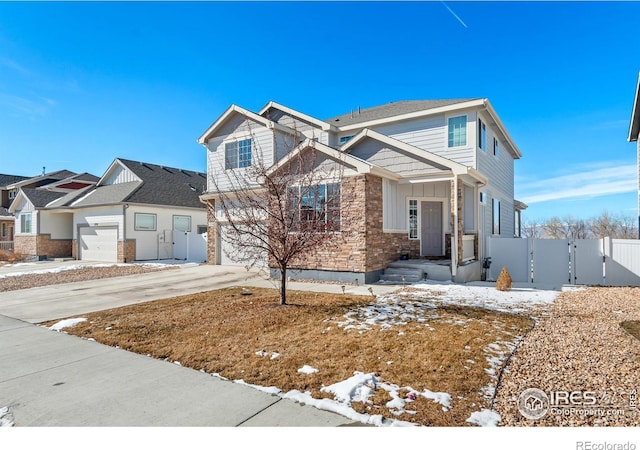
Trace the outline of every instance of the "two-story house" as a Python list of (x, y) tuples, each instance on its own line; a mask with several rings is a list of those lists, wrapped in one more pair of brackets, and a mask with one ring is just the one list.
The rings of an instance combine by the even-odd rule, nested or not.
[(258, 159), (269, 165), (277, 166), (287, 155), (313, 152), (345, 166), (343, 185), (348, 184), (358, 199), (358, 207), (341, 208), (340, 212), (345, 224), (349, 224), (349, 238), (319, 257), (296, 263), (296, 277), (365, 282), (375, 282), (389, 265), (398, 259), (447, 260), (448, 279), (463, 281), (479, 279), (488, 236), (515, 237), (517, 206), (524, 206), (514, 200), (514, 161), (522, 156), (490, 103), (484, 98), (446, 100), (402, 101), (355, 111), (325, 120), (320, 120), (271, 101), (256, 113), (232, 104), (198, 139), (207, 149), (208, 189), (201, 199), (211, 204), (209, 222), (209, 263), (234, 264), (227, 255), (234, 252), (223, 239), (225, 223), (215, 204), (219, 191), (227, 188), (221, 181), (230, 170), (242, 177), (242, 170)]

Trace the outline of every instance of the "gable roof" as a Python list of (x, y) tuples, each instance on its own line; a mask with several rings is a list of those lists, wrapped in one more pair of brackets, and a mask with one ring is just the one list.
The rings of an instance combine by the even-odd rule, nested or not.
[(44, 184), (48, 181), (54, 182), (77, 175), (76, 173), (65, 169), (47, 173), (17, 181), (7, 186), (8, 188), (12, 189), (19, 188), (23, 186), (32, 184), (36, 183), (40, 183), (40, 186)]
[(366, 139), (373, 139), (383, 144), (400, 150), (405, 153), (409, 154), (416, 159), (424, 161), (428, 164), (441, 170), (450, 170), (452, 174), (469, 176), (473, 180), (486, 184), (488, 180), (476, 170), (452, 160), (419, 148), (370, 129), (365, 128), (341, 147), (340, 150), (348, 154), (359, 143)]
[(331, 159), (340, 163), (351, 167), (359, 173), (371, 173), (378, 176), (395, 180), (401, 179), (400, 175), (359, 158), (308, 138), (307, 138), (269, 169), (268, 173), (273, 173), (277, 171), (286, 164), (301, 153), (309, 149), (313, 149), (325, 155)]
[[(66, 195), (65, 193), (50, 191), (41, 189), (29, 188), (23, 188), (18, 195), (22, 194), (35, 208), (45, 208), (49, 203), (62, 197)], [(19, 202), (14, 201), (11, 206), (10, 210), (13, 210), (13, 205), (15, 205)]]
[(4, 174), (0, 174), (0, 187), (3, 187), (8, 186), (21, 181), (29, 179), (29, 177), (13, 175)]
[(640, 97), (639, 99), (640, 92), (640, 72), (638, 78), (632, 111), (631, 119), (629, 129), (628, 137), (628, 141), (631, 142), (637, 141), (640, 131)]
[(273, 101), (269, 101), (258, 113), (260, 116), (269, 117), (267, 114), (269, 110), (276, 109), (281, 111), (291, 116), (313, 125), (325, 131), (331, 130), (334, 131), (336, 127), (326, 122), (293, 109), (286, 106)]
[(203, 192), (206, 186), (206, 174), (187, 170), (120, 158), (116, 158), (101, 180), (101, 183), (115, 165), (120, 165), (134, 174), (141, 181), (132, 181), (115, 184), (100, 184), (92, 189), (85, 191), (85, 195), (69, 205), (73, 207), (82, 207), (122, 203), (128, 202), (132, 203), (197, 208), (205, 207), (199, 200), (199, 194)]
[(293, 134), (295, 130), (292, 130), (288, 127), (279, 124), (264, 117), (239, 106), (232, 104), (198, 139), (197, 142), (206, 146), (206, 141), (232, 116), (236, 114), (240, 114), (268, 128), (273, 128)]
[(359, 109), (355, 111), (328, 119), (325, 121), (336, 126), (341, 127), (389, 118), (448, 106), (472, 101), (483, 100), (479, 98), (465, 98), (463, 99), (431, 100), (410, 100), (391, 102), (387, 104), (364, 109)]

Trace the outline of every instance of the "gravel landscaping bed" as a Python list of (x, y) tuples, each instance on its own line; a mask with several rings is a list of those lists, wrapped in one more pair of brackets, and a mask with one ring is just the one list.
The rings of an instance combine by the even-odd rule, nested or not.
[(130, 264), (125, 265), (101, 266), (75, 268), (49, 273), (31, 273), (27, 272), (23, 274), (7, 276), (0, 278), (0, 292), (18, 290), (51, 285), (123, 276), (140, 274), (165, 270), (177, 269), (177, 267), (171, 266), (161, 266)]
[[(525, 338), (515, 352), (497, 392), (494, 408), (502, 417), (502, 426), (640, 426), (637, 395), (640, 388), (640, 342), (621, 327), (621, 322), (640, 320), (640, 288), (589, 288), (582, 290), (562, 293)], [(518, 401), (522, 392), (530, 388), (541, 389), (548, 397), (547, 413), (542, 418), (526, 419), (518, 408)], [(574, 392), (573, 400), (564, 401), (563, 392)], [(552, 392), (560, 392), (560, 400), (553, 400)]]

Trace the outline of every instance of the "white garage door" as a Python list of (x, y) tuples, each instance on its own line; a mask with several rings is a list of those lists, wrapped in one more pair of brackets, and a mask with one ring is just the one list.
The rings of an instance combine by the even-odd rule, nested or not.
[(117, 227), (81, 227), (79, 234), (79, 256), (81, 260), (87, 260), (113, 262), (117, 262)]
[[(221, 251), (219, 256), (221, 265), (247, 266), (248, 262), (241, 260), (242, 256), (242, 252), (235, 249), (234, 245), (225, 240), (225, 228), (223, 225), (220, 229), (219, 238), (219, 242)], [(267, 266), (267, 258), (265, 257), (263, 261), (258, 262), (255, 266), (262, 267)]]

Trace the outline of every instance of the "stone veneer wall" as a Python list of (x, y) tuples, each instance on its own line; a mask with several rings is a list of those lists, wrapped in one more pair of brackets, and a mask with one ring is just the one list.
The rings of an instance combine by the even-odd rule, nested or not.
[(136, 257), (136, 239), (128, 239), (126, 242), (126, 256), (124, 250), (124, 241), (118, 241), (117, 246), (117, 262), (121, 263), (125, 262), (129, 263), (135, 261)]
[(36, 236), (24, 236), (20, 235), (14, 237), (14, 253), (22, 255), (27, 255), (36, 256)]
[(342, 197), (341, 208), (342, 232), (335, 235), (334, 241), (317, 251), (306, 254), (303, 260), (292, 262), (291, 269), (300, 269), (364, 273), (378, 271), (387, 267), (389, 263), (399, 259), (404, 254), (408, 254), (410, 258), (420, 257), (420, 240), (409, 240), (408, 233), (383, 233), (382, 178), (367, 174), (350, 177), (342, 179)]
[(376, 176), (366, 175), (366, 244), (367, 252), (366, 271), (380, 270), (385, 269), (390, 263), (399, 259), (404, 254), (408, 254), (410, 258), (420, 258), (420, 240), (410, 240), (407, 233), (383, 233), (382, 179)]
[(216, 264), (216, 252), (217, 230), (217, 224), (215, 220), (215, 200), (208, 200), (207, 211), (207, 264)]
[(32, 256), (45, 256), (48, 258), (60, 258), (72, 256), (72, 241), (68, 239), (55, 240), (50, 238), (50, 234), (44, 234), (35, 236), (15, 236), (14, 247), (14, 253)]

